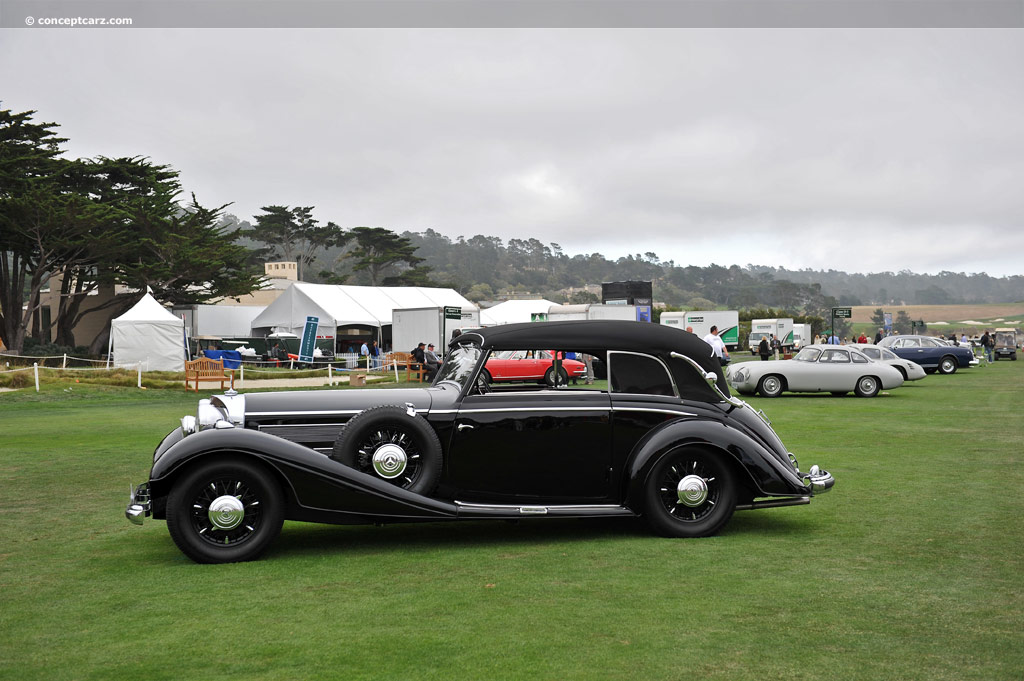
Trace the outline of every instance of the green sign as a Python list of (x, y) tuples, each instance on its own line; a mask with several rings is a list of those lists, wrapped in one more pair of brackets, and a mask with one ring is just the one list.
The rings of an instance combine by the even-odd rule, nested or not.
[(540, 322), (547, 321), (547, 313), (531, 313), (531, 322)]
[(841, 318), (848, 319), (852, 318), (852, 308), (848, 307), (837, 307), (832, 309), (832, 313), (833, 317), (837, 318)]
[(462, 311), (461, 307), (445, 306), (444, 309), (444, 319), (450, 319), (461, 320), (462, 316)]
[(318, 326), (318, 317), (314, 316), (307, 316), (299, 352), (299, 361), (308, 363), (313, 361), (313, 354)]

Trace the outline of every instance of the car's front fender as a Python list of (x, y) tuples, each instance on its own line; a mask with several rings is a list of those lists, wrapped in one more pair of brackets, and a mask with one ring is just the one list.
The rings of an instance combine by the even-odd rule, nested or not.
[(360, 472), (301, 445), (276, 436), (249, 429), (237, 427), (205, 430), (179, 439), (171, 434), (162, 444), (171, 443), (154, 462), (149, 483), (155, 511), (162, 508), (160, 501), (169, 493), (177, 477), (194, 463), (217, 456), (246, 459), (270, 469), (280, 480), (290, 507), (288, 517), (294, 519), (315, 519), (330, 522), (331, 514), (343, 514), (352, 518), (364, 517), (370, 520), (393, 518), (454, 518), (457, 511), (455, 505), (406, 491), (388, 482)]
[(764, 446), (742, 431), (722, 422), (693, 419), (670, 422), (652, 431), (637, 443), (631, 455), (627, 470), (627, 505), (635, 509), (642, 498), (644, 485), (650, 471), (662, 455), (678, 447), (697, 446), (721, 457), (745, 474), (742, 482), (751, 488), (754, 496), (803, 496), (812, 492), (791, 463), (782, 461)]

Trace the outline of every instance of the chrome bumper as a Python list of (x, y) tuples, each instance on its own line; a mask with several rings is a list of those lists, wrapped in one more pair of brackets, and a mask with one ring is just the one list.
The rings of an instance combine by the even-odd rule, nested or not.
[(820, 469), (818, 465), (812, 465), (808, 473), (799, 473), (805, 484), (810, 487), (812, 496), (828, 492), (835, 484), (835, 480), (829, 472)]
[(151, 503), (148, 482), (132, 488), (130, 494), (129, 502), (125, 511), (125, 517), (132, 523), (138, 525), (142, 525), (145, 517), (151, 515)]

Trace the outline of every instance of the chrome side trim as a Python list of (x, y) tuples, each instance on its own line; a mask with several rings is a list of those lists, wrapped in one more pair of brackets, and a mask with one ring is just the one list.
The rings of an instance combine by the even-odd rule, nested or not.
[(758, 501), (754, 501), (748, 504), (738, 504), (734, 509), (738, 511), (791, 506), (808, 504), (812, 501), (810, 496), (803, 496), (792, 498), (780, 498)]
[(696, 413), (677, 411), (666, 409), (647, 408), (637, 407), (624, 407), (612, 406), (612, 412), (621, 411), (632, 411), (641, 412), (662, 413), (677, 416), (697, 416)]
[[(613, 355), (618, 354), (626, 354), (640, 356), (656, 360), (663, 368), (670, 381), (674, 392), (673, 396), (678, 398), (680, 395), (677, 385), (671, 372), (663, 361), (658, 357), (645, 353), (629, 351), (616, 351), (608, 351), (608, 366), (607, 370), (609, 378), (612, 374)], [(609, 392), (613, 394), (628, 394), (611, 390), (610, 379), (609, 380)]]
[(630, 510), (623, 506), (614, 504), (580, 505), (552, 505), (544, 506), (511, 504), (513, 505), (472, 503), (455, 500), (454, 502), (457, 507), (469, 510), (484, 510), (507, 511), (517, 510), (521, 513), (530, 514), (547, 513), (551, 511), (607, 510)]
[(612, 409), (606, 406), (594, 407), (553, 407), (549, 405), (539, 405), (535, 407), (482, 408), (458, 410), (458, 414), (503, 412), (606, 412)]
[[(334, 410), (312, 411), (295, 411), (273, 412), (248, 412), (247, 417), (291, 417), (314, 416), (353, 415), (360, 413), (364, 409), (357, 409), (353, 410)], [(428, 413), (428, 409), (418, 409), (415, 413)]]

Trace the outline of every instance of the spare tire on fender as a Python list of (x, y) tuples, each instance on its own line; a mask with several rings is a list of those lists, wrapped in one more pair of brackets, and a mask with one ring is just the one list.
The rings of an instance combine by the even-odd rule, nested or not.
[(385, 405), (364, 410), (349, 420), (335, 442), (331, 456), (334, 460), (414, 493), (428, 495), (436, 488), (441, 472), (443, 454), (439, 438), (428, 422), (416, 414), (412, 406)]

